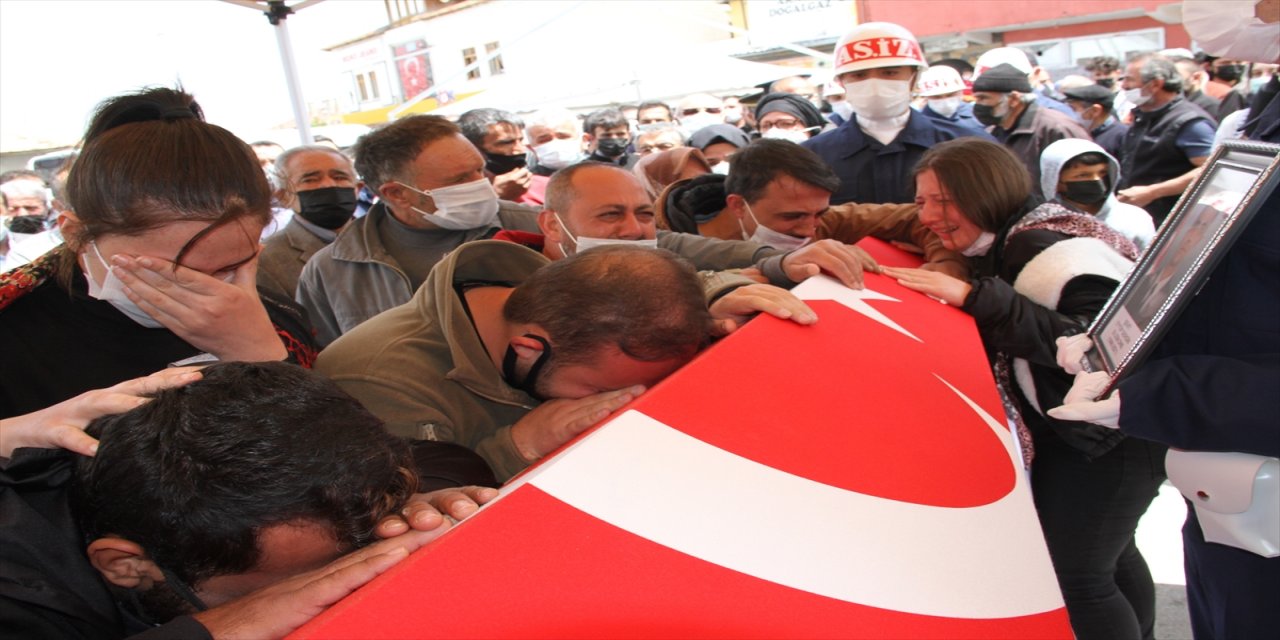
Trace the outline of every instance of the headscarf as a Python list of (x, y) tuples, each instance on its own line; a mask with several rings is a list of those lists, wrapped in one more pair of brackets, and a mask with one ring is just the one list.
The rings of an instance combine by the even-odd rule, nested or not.
[(669, 185), (680, 180), (711, 173), (710, 165), (700, 150), (692, 147), (679, 147), (641, 157), (633, 168), (634, 173), (642, 179), (650, 196), (655, 198)]
[(735, 126), (727, 124), (717, 124), (701, 128), (691, 135), (688, 146), (703, 150), (709, 146), (718, 142), (728, 143), (740, 149), (750, 144), (750, 139), (745, 132)]
[(816, 107), (806, 99), (798, 95), (786, 93), (775, 92), (763, 96), (757, 104), (755, 112), (757, 123), (766, 114), (779, 111), (795, 117), (803, 123), (806, 128), (816, 127), (820, 128), (826, 125), (827, 121)]

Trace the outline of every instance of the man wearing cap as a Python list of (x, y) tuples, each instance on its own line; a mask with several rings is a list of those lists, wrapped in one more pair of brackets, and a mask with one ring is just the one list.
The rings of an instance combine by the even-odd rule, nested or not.
[(1028, 83), (1032, 86), (1041, 106), (1060, 112), (1068, 116), (1074, 116), (1073, 112), (1067, 105), (1050, 94), (1046, 88), (1052, 88), (1048, 73), (1041, 67), (1036, 64), (1034, 54), (1014, 47), (998, 47), (984, 52), (976, 61), (973, 77), (974, 82), (983, 73), (1002, 64), (1009, 64), (1027, 76)]
[(1072, 108), (1079, 123), (1087, 129), (1095, 142), (1116, 159), (1121, 158), (1124, 138), (1128, 131), (1128, 126), (1117, 120), (1113, 113), (1115, 95), (1111, 90), (1096, 84), (1063, 89), (1067, 104)]
[(1040, 157), (1045, 147), (1058, 140), (1069, 138), (1091, 139), (1089, 133), (1071, 117), (1049, 109), (1040, 107), (1037, 103), (1041, 98), (1034, 93), (1025, 73), (1007, 62), (983, 72), (974, 82), (973, 88), (975, 100), (974, 113), (978, 121), (991, 127), (990, 132), (1021, 159), (1032, 177), (1033, 194), (1043, 198), (1040, 182)]
[(805, 147), (817, 153), (838, 176), (841, 183), (831, 200), (834, 205), (849, 202), (872, 203), (900, 203), (913, 201), (915, 194), (913, 167), (932, 145), (948, 140), (977, 134), (949, 122), (926, 117), (910, 108), (911, 94), (920, 71), (927, 66), (916, 38), (903, 26), (882, 22), (869, 22), (857, 26), (840, 40), (835, 51), (835, 79), (843, 85), (853, 114), (846, 123), (803, 143)]
[(971, 130), (977, 135), (986, 133), (986, 128), (973, 117), (973, 105), (964, 101), (963, 96), (966, 87), (959, 73), (949, 66), (935, 65), (925, 70), (921, 75), (921, 79), (917, 86), (917, 94), (925, 99), (926, 103), (920, 111), (923, 115), (948, 122)]
[(797, 143), (803, 142), (818, 134), (827, 123), (821, 112), (801, 95), (783, 92), (768, 93), (758, 101), (755, 111), (757, 127), (763, 138), (788, 140)]

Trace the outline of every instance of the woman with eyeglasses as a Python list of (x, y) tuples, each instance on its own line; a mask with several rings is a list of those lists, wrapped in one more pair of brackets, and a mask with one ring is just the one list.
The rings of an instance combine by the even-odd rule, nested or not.
[(823, 131), (829, 124), (818, 109), (808, 100), (802, 96), (789, 93), (770, 93), (761, 98), (755, 109), (757, 128), (762, 138), (786, 140), (797, 143), (803, 142)]
[(66, 244), (29, 264), (0, 276), (0, 349), (6, 364), (0, 368), (0, 418), (31, 412), (96, 388), (103, 388), (171, 366), (216, 361), (292, 361), (308, 366), (316, 353), (308, 326), (284, 303), (261, 299), (254, 284), (260, 233), (270, 219), (271, 191), (251, 149), (227, 130), (205, 122), (199, 105), (183, 91), (159, 88), (113, 98), (101, 103), (87, 130), (82, 149), (66, 180), (67, 205), (60, 225)]

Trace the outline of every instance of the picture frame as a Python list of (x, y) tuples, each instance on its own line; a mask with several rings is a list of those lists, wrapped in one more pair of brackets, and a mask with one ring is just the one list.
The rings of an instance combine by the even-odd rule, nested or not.
[(1144, 360), (1207, 280), (1212, 271), (1280, 183), (1280, 144), (1235, 140), (1225, 142), (1207, 161), (1199, 178), (1186, 190), (1128, 276), (1117, 289), (1087, 331), (1094, 345), (1081, 362), (1086, 371), (1106, 371), (1111, 378), (1108, 388), (1099, 397), (1105, 396), (1113, 387)]

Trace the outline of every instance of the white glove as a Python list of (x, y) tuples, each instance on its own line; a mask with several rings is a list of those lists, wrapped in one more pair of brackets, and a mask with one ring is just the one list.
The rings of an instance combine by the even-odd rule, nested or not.
[(1091, 373), (1077, 373), (1072, 387), (1065, 397), (1063, 406), (1048, 409), (1047, 414), (1056, 419), (1070, 421), (1083, 421), (1114, 429), (1119, 429), (1120, 397), (1118, 389), (1105, 399), (1094, 400), (1110, 383), (1110, 375), (1104, 371)]
[(1066, 372), (1073, 375), (1080, 373), (1083, 369), (1082, 364), (1085, 353), (1093, 349), (1093, 343), (1086, 333), (1071, 336), (1056, 338), (1057, 351), (1056, 358), (1057, 364)]

